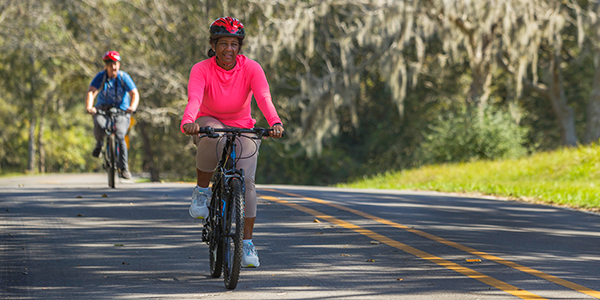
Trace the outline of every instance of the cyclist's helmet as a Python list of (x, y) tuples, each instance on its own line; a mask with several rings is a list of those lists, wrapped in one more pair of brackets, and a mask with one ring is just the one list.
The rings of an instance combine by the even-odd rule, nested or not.
[(244, 27), (242, 23), (237, 19), (232, 17), (226, 16), (228, 17), (222, 17), (217, 19), (211, 24), (210, 29), (210, 38), (229, 37), (236, 37), (244, 40), (245, 34)]
[(119, 62), (121, 61), (121, 57), (119, 53), (116, 51), (109, 51), (105, 53), (102, 58), (104, 62)]

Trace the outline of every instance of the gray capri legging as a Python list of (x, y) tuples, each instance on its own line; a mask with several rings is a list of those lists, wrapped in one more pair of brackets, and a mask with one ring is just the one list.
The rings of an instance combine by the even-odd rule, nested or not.
[[(237, 163), (237, 169), (244, 169), (245, 181), (245, 218), (256, 218), (257, 206), (257, 199), (255, 185), (255, 177), (259, 147), (262, 141), (258, 139), (242, 138), (237, 138), (237, 155), (241, 158)], [(217, 166), (225, 143), (225, 139), (204, 138), (200, 139), (195, 135), (194, 142), (197, 146), (196, 166), (200, 171), (207, 172), (214, 172)], [(215, 118), (207, 116), (203, 116), (194, 121), (202, 127), (210, 126), (214, 128), (232, 128), (225, 125)]]

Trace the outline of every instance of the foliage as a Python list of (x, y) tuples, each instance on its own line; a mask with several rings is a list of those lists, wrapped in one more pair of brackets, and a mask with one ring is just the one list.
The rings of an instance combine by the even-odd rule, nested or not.
[(421, 147), (419, 157), (423, 162), (430, 163), (464, 162), (468, 161), (509, 158), (516, 158), (527, 153), (524, 143), (527, 130), (519, 126), (512, 117), (509, 112), (488, 107), (481, 117), (479, 111), (467, 110), (463, 108), (456, 112), (451, 112), (439, 118), (437, 122), (430, 126), (431, 130)]
[[(171, 0), (162, 1), (56, 0), (5, 0), (0, 6), (0, 76), (5, 79), (0, 84), (0, 172), (22, 171), (37, 165), (37, 172), (70, 172), (99, 170), (98, 162), (89, 155), (93, 143), (91, 118), (83, 111), (83, 98), (91, 78), (104, 67), (98, 58), (107, 50), (119, 50), (123, 57), (122, 69), (131, 75), (141, 93), (140, 109), (133, 117), (138, 121), (130, 133), (130, 167), (134, 173), (150, 173), (151, 180), (192, 180), (195, 176), (195, 150), (188, 137), (179, 132), (179, 124), (187, 96), (187, 78), (192, 65), (206, 58), (209, 22), (224, 14), (241, 18), (248, 32), (242, 53), (259, 62), (265, 69), (275, 104), (289, 134), (287, 139), (262, 143), (257, 181), (263, 183), (332, 184), (355, 178), (447, 160), (423, 155), (443, 146), (432, 144), (432, 126), (440, 131), (439, 117), (449, 111), (467, 111), (473, 101), (486, 102), (501, 114), (492, 113), (485, 126), (471, 127), (469, 132), (478, 129), (492, 133), (468, 133), (479, 142), (465, 159), (505, 157), (510, 141), (533, 151), (557, 149), (562, 139), (561, 123), (548, 97), (536, 90), (522, 89), (518, 76), (547, 84), (552, 71), (552, 54), (558, 54), (564, 98), (573, 111), (576, 134), (581, 135), (594, 116), (592, 110), (586, 108), (593, 95), (594, 32), (598, 5), (585, 1), (506, 0), (500, 1), (382, 1), (358, 0), (344, 1), (284, 0), (275, 2), (248, 0), (209, 1)], [(521, 112), (519, 124), (527, 130), (510, 127), (508, 112)], [(266, 126), (258, 108), (253, 107), (253, 115), (262, 126)], [(466, 136), (435, 138), (452, 143)], [(480, 141), (482, 136), (496, 136), (502, 143), (489, 139)], [(456, 125), (475, 124), (473, 117), (462, 116), (470, 122)]]
[(3, 173), (10, 171), (22, 171), (27, 162), (25, 158), (27, 157), (27, 141), (22, 135), (22, 126), (15, 126), (15, 124), (23, 124), (21, 115), (18, 112), (18, 106), (5, 100), (0, 96), (0, 129), (0, 139), (2, 142), (2, 147), (0, 147), (0, 171)]
[[(340, 122), (350, 119), (353, 126), (357, 126), (359, 121), (358, 106), (363, 76), (381, 76), (386, 89), (391, 92), (388, 96), (402, 118), (404, 112), (404, 103), (409, 85), (421, 70), (424, 62), (425, 40), (433, 35), (435, 24), (423, 16), (426, 8), (411, 1), (295, 1), (287, 0), (274, 5), (268, 2), (251, 1), (250, 9), (265, 12), (257, 24), (260, 35), (252, 37), (258, 44), (251, 54), (265, 64), (268, 69), (274, 71), (275, 84), (289, 91), (281, 96), (286, 103), (281, 108), (295, 110), (294, 123), (297, 127), (294, 133), (294, 142), (299, 143), (309, 155), (320, 155), (325, 141), (340, 134)], [(410, 59), (405, 56), (404, 50), (416, 52)]]
[(390, 170), (414, 167), (419, 165), (416, 155), (423, 139), (422, 132), (426, 130), (427, 126), (436, 119), (440, 109), (450, 107), (457, 102), (467, 84), (461, 80), (460, 74), (464, 72), (464, 65), (451, 65), (444, 68), (441, 76), (433, 76), (440, 71), (431, 65), (429, 73), (421, 75), (416, 86), (408, 92), (405, 101), (405, 115), (402, 119), (396, 109), (390, 109), (393, 105), (389, 90), (385, 88), (385, 82), (381, 77), (370, 75), (361, 76), (360, 95), (357, 105), (357, 114), (370, 117), (361, 117), (355, 127), (350, 115), (341, 111), (340, 116), (344, 116), (340, 123), (339, 135), (326, 139), (321, 156), (309, 156), (300, 146), (268, 142), (263, 143), (258, 165), (257, 182), (262, 183), (276, 182), (281, 183), (299, 182), (305, 184), (326, 185), (339, 183), (380, 173), (384, 170)]
[[(101, 165), (99, 159), (94, 159), (89, 155), (95, 146), (95, 138), (89, 133), (92, 132), (91, 119), (88, 115), (73, 113), (75, 114), (68, 114), (70, 117), (57, 118), (50, 128), (44, 132), (45, 148), (48, 158), (46, 162), (46, 171), (51, 172), (82, 172), (101, 169)], [(76, 106), (76, 110), (83, 111), (83, 102)]]
[[(286, 149), (282, 144), (274, 142), (264, 142), (261, 147), (256, 180), (257, 183), (282, 184), (293, 182), (310, 185), (329, 185), (338, 183), (349, 177), (356, 177), (359, 175), (360, 167), (359, 163), (352, 160), (342, 149), (332, 148), (325, 148), (321, 156), (315, 157), (310, 157), (298, 146), (293, 149)], [(290, 156), (289, 152), (296, 153), (296, 156)]]

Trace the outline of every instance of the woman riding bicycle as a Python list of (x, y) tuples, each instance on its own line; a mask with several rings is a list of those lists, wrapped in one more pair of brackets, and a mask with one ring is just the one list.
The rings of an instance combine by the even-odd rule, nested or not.
[[(194, 141), (197, 145), (196, 167), (197, 171), (197, 185), (194, 189), (189, 213), (193, 218), (204, 219), (208, 216), (207, 202), (211, 196), (209, 185), (211, 178), (219, 160), (217, 147), (218, 139), (196, 139), (201, 127), (210, 126), (214, 128), (253, 128), (256, 122), (251, 116), (251, 102), (253, 94), (258, 106), (272, 129), (270, 136), (274, 138), (282, 138), (284, 129), (272, 101), (268, 83), (262, 67), (256, 62), (239, 53), (242, 47), (245, 36), (244, 25), (238, 20), (231, 17), (221, 17), (213, 22), (210, 27), (210, 42), (211, 48), (208, 52), (209, 58), (194, 65), (190, 74), (188, 86), (188, 102), (183, 114), (181, 125), (182, 132), (188, 135), (195, 135)], [(256, 214), (257, 200), (255, 185), (255, 176), (258, 153), (250, 157), (247, 156), (257, 151), (261, 141), (242, 137), (239, 141), (243, 152), (237, 165), (239, 169), (243, 169), (245, 174), (245, 213), (242, 267), (259, 267), (259, 261), (255, 247), (252, 242), (252, 235)], [(222, 142), (218, 147), (223, 147)]]

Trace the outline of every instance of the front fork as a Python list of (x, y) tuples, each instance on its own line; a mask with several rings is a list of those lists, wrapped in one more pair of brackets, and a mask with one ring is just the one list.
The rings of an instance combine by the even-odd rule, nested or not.
[[(228, 182), (234, 178), (238, 178), (242, 184), (242, 193), (245, 194), (244, 169), (236, 169), (232, 172), (228, 172), (229, 174), (222, 175), (213, 186), (222, 190), (213, 192), (209, 206), (209, 216), (203, 227), (202, 234), (202, 242), (209, 243), (211, 232), (215, 226), (222, 226), (222, 232), (227, 232), (226, 223), (222, 221), (226, 219), (227, 208), (229, 208), (226, 200), (231, 192)], [(213, 201), (220, 201), (220, 209), (216, 210), (212, 207)], [(225, 182), (224, 184), (220, 184), (217, 182)]]

